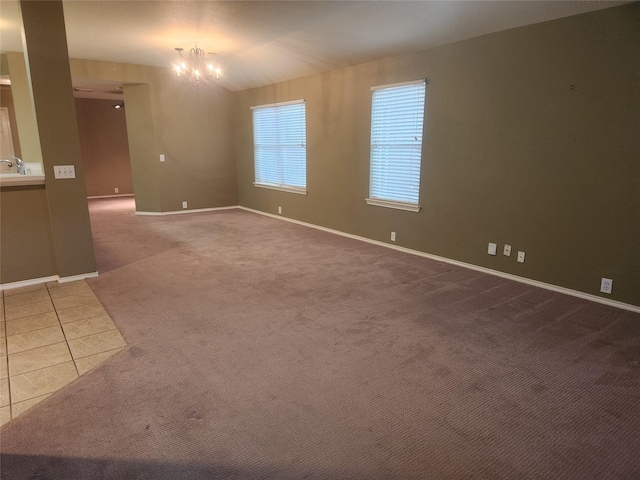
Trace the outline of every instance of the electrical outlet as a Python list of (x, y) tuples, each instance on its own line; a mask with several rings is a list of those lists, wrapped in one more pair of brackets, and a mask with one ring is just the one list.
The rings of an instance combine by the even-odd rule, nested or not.
[(76, 178), (75, 171), (75, 165), (61, 165), (59, 166), (54, 166), (54, 179), (69, 179)]
[(185, 209), (187, 208), (187, 201), (183, 201), (182, 204), (182, 208)]
[(396, 240), (396, 232), (391, 232), (391, 241), (395, 242)]
[(525, 261), (525, 252), (523, 251), (518, 251), (517, 258), (517, 262), (522, 263), (526, 262)]
[(165, 156), (164, 154), (160, 154), (160, 162), (165, 162)]
[(505, 244), (503, 250), (503, 255), (506, 256), (510, 256), (511, 254), (511, 245)]
[(488, 253), (489, 255), (493, 255), (495, 256), (497, 252), (497, 244), (495, 243), (489, 243), (488, 246)]
[(613, 279), (603, 278), (601, 280), (601, 285), (600, 292), (610, 294), (612, 293), (612, 289)]
[(280, 206), (278, 206), (278, 214), (282, 214), (282, 207)]
[(116, 187), (115, 186), (114, 191), (117, 195), (119, 193), (119, 189), (120, 188)]

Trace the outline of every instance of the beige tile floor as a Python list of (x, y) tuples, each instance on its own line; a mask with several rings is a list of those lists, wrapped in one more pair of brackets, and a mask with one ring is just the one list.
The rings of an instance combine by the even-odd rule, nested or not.
[(9, 421), (124, 348), (126, 343), (106, 311), (85, 281), (60, 284), (56, 282), (2, 291), (0, 298), (0, 425)]

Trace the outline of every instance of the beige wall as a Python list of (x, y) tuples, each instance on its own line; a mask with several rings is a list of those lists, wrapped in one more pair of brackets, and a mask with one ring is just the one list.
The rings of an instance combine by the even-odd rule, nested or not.
[[(640, 306), (640, 170), (638, 165), (640, 105), (638, 94), (638, 3), (502, 32), (424, 51), (237, 93), (235, 111), (239, 204), (274, 214), (281, 205), (284, 216), (389, 243), (390, 231), (397, 232), (397, 245), (600, 296), (600, 277), (614, 278), (613, 295), (605, 297)], [(368, 193), (371, 86), (428, 78), (419, 214), (366, 205)], [(307, 195), (303, 196), (254, 187), (251, 106), (305, 98), (307, 117)], [(489, 241), (527, 252), (525, 264), (517, 263), (515, 253), (510, 257), (486, 255)]]
[(10, 86), (6, 85), (2, 85), (0, 88), (0, 107), (6, 107), (8, 111), (11, 131), (15, 155), (19, 157), (22, 157), (18, 132), (16, 121), (15, 110)]
[(31, 87), (30, 82), (30, 75), (28, 71), (24, 55), (16, 52), (7, 52), (3, 57), (3, 68), (6, 68), (10, 75), (12, 100), (15, 113), (16, 129), (20, 142), (20, 149), (22, 157), (26, 162), (35, 162), (43, 164), (42, 151)]
[(132, 194), (133, 190), (127, 134), (127, 129), (124, 109), (114, 109), (113, 105), (118, 102), (111, 100), (89, 99), (76, 98), (75, 100), (82, 153), (82, 159), (87, 196), (103, 196), (116, 194), (115, 188), (119, 188), (118, 194)]

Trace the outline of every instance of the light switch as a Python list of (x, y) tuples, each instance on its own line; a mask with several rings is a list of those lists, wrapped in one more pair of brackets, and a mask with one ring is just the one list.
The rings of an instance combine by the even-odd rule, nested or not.
[(489, 243), (488, 246), (488, 253), (489, 255), (493, 255), (495, 256), (497, 252), (497, 244), (495, 243)]

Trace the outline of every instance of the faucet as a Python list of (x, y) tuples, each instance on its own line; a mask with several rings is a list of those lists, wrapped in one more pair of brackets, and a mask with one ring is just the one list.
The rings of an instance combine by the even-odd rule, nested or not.
[(25, 175), (25, 165), (23, 161), (19, 158), (15, 156), (11, 156), (12, 160), (0, 159), (0, 163), (7, 163), (9, 167), (15, 167), (17, 171), (17, 173), (21, 175)]

